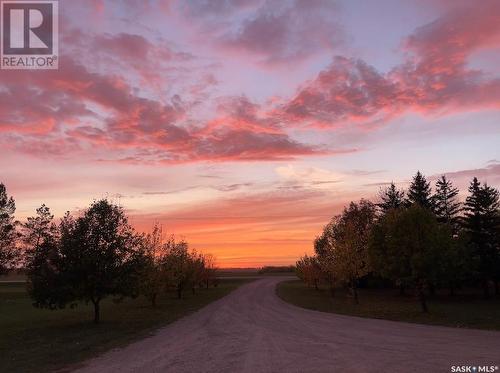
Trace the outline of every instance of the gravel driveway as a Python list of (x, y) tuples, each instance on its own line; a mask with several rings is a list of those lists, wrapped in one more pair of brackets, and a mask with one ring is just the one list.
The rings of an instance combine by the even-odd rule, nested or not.
[(283, 277), (263, 278), (245, 285), (223, 298), (209, 305), (195, 313), (159, 330), (154, 336), (134, 343), (122, 349), (114, 350), (87, 362), (79, 372), (239, 372), (396, 372), (450, 372), (452, 366), (463, 365), (500, 366), (500, 332), (494, 332), (429, 326), (335, 315), (302, 309), (283, 302), (275, 294), (276, 285)]

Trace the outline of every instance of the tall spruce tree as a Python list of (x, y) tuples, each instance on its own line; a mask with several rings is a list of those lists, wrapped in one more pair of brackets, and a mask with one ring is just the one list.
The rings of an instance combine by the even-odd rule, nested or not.
[(445, 177), (443, 174), (440, 179), (436, 182), (436, 191), (433, 198), (435, 206), (435, 213), (439, 222), (448, 225), (454, 235), (458, 234), (459, 226), (459, 215), (461, 211), (461, 204), (458, 199), (459, 190), (453, 186), (452, 182)]
[(466, 200), (465, 205), (464, 227), (468, 235), (469, 244), (472, 252), (478, 263), (478, 277), (482, 283), (485, 297), (489, 298), (489, 287), (488, 283), (493, 280), (496, 285), (496, 291), (498, 294), (498, 282), (500, 278), (500, 239), (499, 234), (500, 218), (499, 213), (500, 203), (498, 190), (487, 185), (482, 186), (478, 179), (474, 178), (469, 188), (469, 195)]
[(5, 274), (11, 267), (15, 265), (16, 260), (18, 257), (16, 247), (15, 247), (17, 235), (16, 230), (16, 223), (14, 219), (14, 215), (16, 208), (14, 199), (8, 196), (5, 185), (0, 182), (0, 275)]
[(380, 201), (377, 205), (382, 214), (388, 213), (387, 212), (392, 209), (396, 209), (402, 207), (404, 204), (404, 191), (397, 189), (395, 184), (391, 181), (391, 185), (380, 191), (379, 195)]
[(431, 189), (430, 184), (426, 179), (424, 175), (418, 170), (415, 176), (414, 176), (407, 193), (406, 205), (409, 207), (415, 204), (427, 209), (433, 211), (434, 207), (434, 203)]

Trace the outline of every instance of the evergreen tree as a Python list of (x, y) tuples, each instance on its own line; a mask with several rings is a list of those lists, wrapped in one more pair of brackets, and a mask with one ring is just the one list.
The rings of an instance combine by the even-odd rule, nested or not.
[(383, 214), (387, 213), (390, 209), (396, 209), (402, 207), (404, 204), (404, 190), (398, 190), (392, 181), (390, 185), (384, 189), (380, 191), (379, 195), (380, 201), (377, 206)]
[(464, 227), (468, 235), (469, 244), (472, 252), (478, 263), (478, 276), (482, 283), (485, 297), (489, 297), (489, 281), (494, 280), (496, 284), (496, 289), (498, 293), (498, 281), (500, 277), (499, 270), (500, 265), (499, 230), (500, 221), (499, 212), (500, 203), (498, 190), (487, 185), (482, 186), (478, 179), (474, 178), (469, 188), (469, 195), (466, 200), (465, 205)]
[(15, 263), (18, 256), (17, 251), (15, 246), (17, 237), (16, 228), (16, 223), (14, 219), (14, 215), (16, 208), (14, 199), (8, 195), (4, 184), (0, 183), (0, 275), (6, 273)]
[(414, 176), (407, 193), (406, 205), (409, 207), (416, 204), (422, 207), (433, 211), (434, 205), (430, 183), (426, 180), (425, 176), (418, 171), (415, 176)]
[(453, 184), (447, 179), (445, 175), (442, 175), (440, 179), (436, 182), (436, 191), (434, 195), (435, 211), (438, 221), (449, 226), (453, 235), (457, 235), (459, 227), (459, 215), (461, 211), (461, 204), (458, 200), (457, 195), (458, 197), (459, 190), (453, 186)]

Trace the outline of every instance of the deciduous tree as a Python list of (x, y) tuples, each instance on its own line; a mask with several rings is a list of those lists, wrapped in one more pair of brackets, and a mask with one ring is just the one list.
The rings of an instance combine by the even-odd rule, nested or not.
[(330, 238), (333, 226), (333, 221), (324, 227), (322, 234), (315, 239), (314, 244), (314, 249), (316, 254), (317, 262), (319, 266), (321, 274), (321, 277), (325, 279), (329, 287), (331, 296), (335, 297), (335, 288), (337, 285), (337, 277), (336, 273), (334, 252)]
[(351, 202), (349, 206), (345, 208), (342, 214), (334, 217), (325, 227), (321, 235), (315, 240), (315, 251), (317, 255), (317, 261), (322, 273), (327, 279), (330, 284), (331, 294), (334, 295), (334, 286), (338, 283), (344, 283), (350, 287), (354, 301), (358, 303), (357, 281), (371, 271), (368, 258), (368, 243), (372, 226), (376, 216), (376, 210), (375, 205), (366, 200), (362, 200), (358, 203)]
[(184, 291), (191, 283), (193, 276), (191, 258), (187, 242), (183, 240), (177, 241), (173, 238), (168, 241), (168, 253), (165, 259), (165, 269), (168, 273), (169, 281), (176, 292), (178, 299), (181, 299)]
[(401, 280), (410, 283), (414, 286), (416, 295), (419, 300), (423, 312), (427, 312), (426, 289), (430, 283), (436, 283), (442, 273), (446, 250), (442, 249), (451, 246), (451, 236), (439, 224), (433, 214), (427, 209), (415, 204), (411, 208), (392, 211), (380, 220), (373, 231), (370, 247), (372, 262), (377, 273), (384, 277), (394, 281)]
[(25, 264), (27, 273), (28, 283), (28, 291), (33, 300), (36, 307), (53, 309), (64, 307), (71, 297), (71, 293), (62, 271), (63, 265), (58, 244), (58, 231), (56, 226), (53, 221), (54, 217), (47, 206), (43, 205), (36, 210), (36, 216), (28, 218), (26, 223), (22, 227), (23, 238), (26, 254), (26, 260)]
[(217, 269), (216, 261), (215, 257), (211, 254), (205, 254), (203, 257), (204, 264), (204, 268), (202, 276), (202, 280), (208, 290), (210, 283), (214, 283), (215, 279), (216, 279)]
[(140, 292), (150, 301), (152, 306), (156, 307), (158, 296), (168, 288), (169, 281), (165, 265), (166, 258), (168, 254), (168, 246), (165, 241), (162, 226), (156, 223), (153, 228), (152, 232), (141, 236), (141, 249), (143, 253), (142, 260), (143, 258), (142, 270), (140, 278)]
[(319, 290), (319, 284), (321, 277), (321, 270), (317, 258), (311, 256), (305, 255), (296, 262), (296, 270), (297, 276), (309, 286), (314, 286), (315, 290)]
[(30, 218), (24, 226), (24, 241), (28, 248), (27, 268), (31, 294), (37, 306), (51, 308), (61, 307), (81, 301), (90, 302), (94, 305), (94, 320), (97, 324), (100, 319), (100, 302), (108, 296), (124, 297), (137, 295), (140, 269), (143, 262), (137, 236), (130, 226), (122, 209), (106, 200), (95, 201), (80, 217), (75, 219), (69, 213), (62, 219), (58, 231), (53, 222), (53, 217), (45, 205), (37, 210), (37, 216)]

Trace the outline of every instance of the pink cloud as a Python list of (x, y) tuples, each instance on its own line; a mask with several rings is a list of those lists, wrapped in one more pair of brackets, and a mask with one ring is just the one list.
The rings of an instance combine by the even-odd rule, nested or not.
[(283, 107), (283, 114), (288, 121), (311, 121), (316, 124), (325, 123), (335, 123), (348, 120), (367, 119), (383, 111), (388, 111), (400, 94), (397, 85), (378, 72), (372, 67), (360, 60), (348, 59), (344, 57), (335, 57), (330, 66), (324, 70), (312, 81), (299, 90), (298, 94)]
[(281, 109), (286, 120), (290, 123), (300, 122), (323, 127), (348, 122), (386, 121), (398, 114), (409, 111), (420, 112), (425, 114), (467, 110), (479, 108), (500, 108), (500, 77), (492, 77), (482, 71), (473, 70), (467, 67), (467, 61), (472, 53), (483, 48), (500, 48), (500, 3), (496, 1), (486, 1), (466, 8), (454, 9), (435, 21), (419, 28), (404, 41), (404, 48), (407, 53), (406, 62), (386, 74), (382, 74), (362, 60), (338, 57), (314, 79), (301, 87), (295, 97), (285, 104)]
[[(90, 71), (67, 57), (61, 60), (61, 70), (52, 72), (11, 72), (1, 82), (3, 99), (0, 108), (0, 122), (5, 130), (9, 130), (11, 134), (3, 140), (18, 149), (23, 149), (30, 154), (37, 153), (48, 156), (60, 154), (57, 149), (63, 150), (69, 154), (93, 145), (106, 152), (108, 160), (118, 160), (169, 163), (205, 161), (258, 160), (283, 160), (305, 155), (319, 155), (329, 153), (319, 147), (300, 143), (292, 139), (279, 128), (269, 131), (264, 120), (257, 117), (258, 107), (248, 101), (235, 99), (229, 100), (221, 106), (220, 112), (225, 111), (225, 116), (205, 124), (195, 126), (184, 124), (185, 108), (180, 97), (174, 96), (170, 102), (165, 103), (138, 96), (127, 82), (117, 76), (106, 76)], [(43, 137), (24, 134), (28, 131), (43, 133)]]

